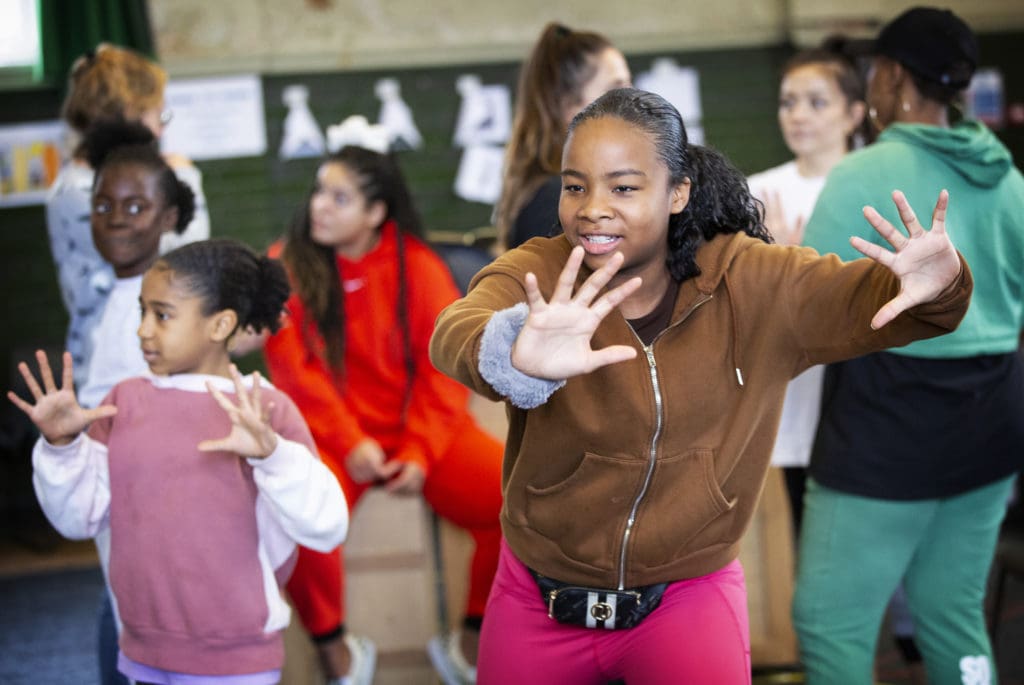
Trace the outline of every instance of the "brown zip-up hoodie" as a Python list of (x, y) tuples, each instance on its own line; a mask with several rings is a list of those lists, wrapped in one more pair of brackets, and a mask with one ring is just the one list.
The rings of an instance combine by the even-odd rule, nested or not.
[[(702, 274), (682, 283), (669, 327), (646, 348), (617, 310), (600, 324), (592, 340), (593, 349), (628, 343), (638, 348), (637, 358), (570, 379), (539, 406), (526, 410), (506, 402), (509, 425), (503, 468), (503, 533), (517, 557), (537, 572), (565, 582), (596, 587), (625, 588), (696, 577), (718, 570), (735, 558), (764, 481), (788, 380), (811, 365), (836, 361), (953, 331), (967, 310), (973, 282), (964, 260), (959, 278), (936, 301), (916, 307), (876, 332), (868, 324), (880, 306), (896, 294), (900, 285), (890, 271), (865, 258), (845, 264), (833, 255), (821, 257), (809, 248), (771, 246), (743, 234), (721, 235), (699, 247), (696, 258)], [(572, 248), (564, 236), (533, 240), (499, 258), (476, 276), (468, 294), (441, 312), (431, 343), (431, 358), (437, 368), (487, 397), (504, 400), (479, 373), (480, 340), (493, 314), (525, 301), (524, 275), (533, 271), (543, 295), (548, 298)], [(591, 273), (584, 266), (578, 284)]]

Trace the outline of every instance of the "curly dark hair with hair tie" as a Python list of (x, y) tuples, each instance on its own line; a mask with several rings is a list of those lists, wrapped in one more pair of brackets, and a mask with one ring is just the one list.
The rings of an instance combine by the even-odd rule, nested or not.
[(273, 333), (280, 327), (282, 311), (290, 293), (289, 282), (283, 266), (278, 261), (257, 253), (239, 241), (228, 239), (213, 239), (186, 244), (164, 255), (152, 266), (153, 270), (168, 270), (202, 301), (201, 309), (205, 317), (228, 308), (237, 314), (238, 322), (235, 331), (250, 329), (255, 331), (268, 330)]

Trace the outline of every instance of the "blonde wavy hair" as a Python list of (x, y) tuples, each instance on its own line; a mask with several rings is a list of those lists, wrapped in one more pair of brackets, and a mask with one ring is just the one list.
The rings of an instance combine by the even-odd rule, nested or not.
[(67, 93), (62, 108), (62, 117), (77, 133), (83, 134), (98, 121), (138, 120), (147, 109), (162, 106), (167, 75), (163, 68), (137, 52), (107, 43), (101, 43), (96, 49), (78, 58), (72, 66), (69, 75)]

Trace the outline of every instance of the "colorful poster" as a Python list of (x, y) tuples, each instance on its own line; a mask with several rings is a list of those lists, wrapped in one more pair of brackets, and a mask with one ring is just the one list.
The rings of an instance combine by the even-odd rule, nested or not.
[(0, 206), (13, 206), (43, 203), (48, 188), (56, 177), (62, 162), (62, 151), (66, 128), (61, 120), (46, 121), (0, 126)]

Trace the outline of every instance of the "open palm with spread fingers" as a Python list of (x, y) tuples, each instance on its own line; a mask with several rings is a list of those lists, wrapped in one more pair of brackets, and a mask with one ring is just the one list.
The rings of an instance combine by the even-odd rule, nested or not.
[(805, 234), (806, 222), (803, 216), (797, 216), (791, 224), (787, 220), (780, 191), (774, 191), (767, 193), (763, 201), (764, 211), (763, 223), (772, 235), (776, 243), (782, 245), (798, 245), (802, 243)]
[(960, 259), (946, 232), (945, 221), (949, 192), (941, 190), (932, 215), (931, 230), (924, 230), (902, 192), (896, 190), (892, 196), (908, 235), (903, 234), (871, 207), (864, 207), (864, 216), (875, 229), (893, 247), (891, 251), (857, 237), (850, 238), (852, 246), (865, 255), (890, 269), (900, 279), (900, 293), (881, 307), (870, 323), (874, 329), (880, 328), (911, 307), (933, 300), (954, 282), (961, 270)]
[(269, 411), (274, 405), (270, 402), (265, 408), (260, 401), (260, 374), (255, 372), (251, 391), (246, 389), (236, 365), (232, 364), (229, 369), (235, 388), (237, 403), (231, 401), (225, 394), (207, 381), (207, 388), (218, 404), (224, 409), (231, 421), (231, 429), (228, 435), (220, 439), (201, 441), (198, 446), (199, 451), (227, 451), (236, 453), (249, 458), (265, 458), (273, 452), (277, 445), (277, 436), (269, 424)]
[(35, 354), (39, 368), (41, 387), (25, 362), (20, 362), (17, 367), (36, 403), (31, 404), (9, 390), (7, 397), (30, 418), (47, 441), (54, 445), (68, 444), (93, 421), (116, 414), (116, 406), (102, 405), (94, 409), (87, 409), (80, 406), (74, 392), (73, 379), (73, 363), (70, 353), (64, 352), (62, 359), (63, 365), (61, 387), (57, 388), (45, 351), (37, 350)]
[(559, 276), (554, 292), (546, 302), (541, 294), (534, 274), (527, 273), (525, 283), (529, 314), (513, 346), (511, 360), (514, 367), (527, 375), (552, 380), (560, 380), (586, 373), (603, 366), (636, 357), (636, 349), (627, 345), (615, 345), (597, 350), (591, 349), (591, 339), (601, 321), (641, 285), (640, 277), (635, 277), (597, 297), (619, 269), (624, 259), (621, 253), (616, 253), (601, 267), (587, 278), (574, 295), (572, 290), (584, 256), (583, 248), (576, 246)]

